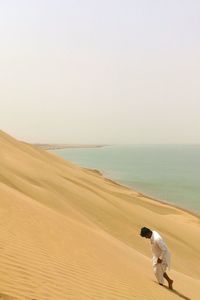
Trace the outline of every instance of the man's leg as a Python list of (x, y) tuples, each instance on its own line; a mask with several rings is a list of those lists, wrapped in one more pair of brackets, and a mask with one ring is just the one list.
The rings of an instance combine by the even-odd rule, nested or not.
[(163, 275), (166, 280), (168, 281), (169, 289), (171, 289), (172, 291), (173, 287), (173, 280), (169, 278), (169, 277), (166, 272), (163, 274)]
[(162, 264), (157, 264), (153, 267), (154, 273), (155, 275), (159, 284), (162, 285), (164, 284), (164, 280), (163, 275), (164, 277), (163, 271), (161, 265)]

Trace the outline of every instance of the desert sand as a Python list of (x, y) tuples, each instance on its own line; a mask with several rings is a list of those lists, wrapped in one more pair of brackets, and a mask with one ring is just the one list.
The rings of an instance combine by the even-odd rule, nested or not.
[[(0, 136), (0, 299), (55, 300), (69, 299), (74, 300), (94, 300), (98, 299), (113, 300), (155, 300), (160, 299), (165, 300), (180, 299), (200, 300), (200, 218), (185, 211), (165, 204), (157, 202), (130, 189), (119, 185), (103, 177), (97, 172), (81, 168), (56, 156), (34, 146), (18, 141), (1, 131)], [(174, 292), (157, 284), (152, 269), (150, 244), (149, 240), (143, 239), (139, 236), (141, 226), (146, 226), (159, 231), (168, 245), (172, 254), (172, 268), (169, 274), (174, 280)]]

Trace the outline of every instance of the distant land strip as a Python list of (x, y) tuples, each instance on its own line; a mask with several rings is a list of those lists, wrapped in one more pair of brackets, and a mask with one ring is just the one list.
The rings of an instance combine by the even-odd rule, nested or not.
[(58, 149), (75, 148), (99, 148), (104, 147), (109, 145), (97, 144), (51, 144), (35, 143), (37, 144), (33, 144), (33, 145), (46, 150), (54, 150)]

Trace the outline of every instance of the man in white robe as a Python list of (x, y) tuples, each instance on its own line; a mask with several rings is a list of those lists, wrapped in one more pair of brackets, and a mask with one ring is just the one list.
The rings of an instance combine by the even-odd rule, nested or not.
[(164, 285), (164, 277), (167, 281), (170, 289), (173, 289), (173, 280), (169, 278), (169, 277), (166, 272), (166, 271), (170, 269), (170, 262), (171, 256), (169, 251), (165, 243), (162, 238), (159, 234), (158, 232), (150, 230), (149, 228), (143, 227), (141, 230), (140, 235), (143, 237), (150, 239), (151, 244), (152, 248), (153, 258), (152, 257), (153, 268), (156, 278), (160, 285)]

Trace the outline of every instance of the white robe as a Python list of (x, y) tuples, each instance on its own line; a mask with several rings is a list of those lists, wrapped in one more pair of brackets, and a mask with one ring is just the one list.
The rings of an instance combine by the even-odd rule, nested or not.
[[(170, 264), (171, 256), (169, 251), (165, 243), (159, 233), (155, 231), (153, 231), (152, 233), (151, 240), (150, 238), (152, 248), (153, 258), (152, 257), (153, 268), (155, 275), (159, 283), (163, 284), (164, 280), (163, 274), (165, 273), (167, 269), (170, 269)], [(162, 263), (157, 263), (158, 258), (162, 259)]]

